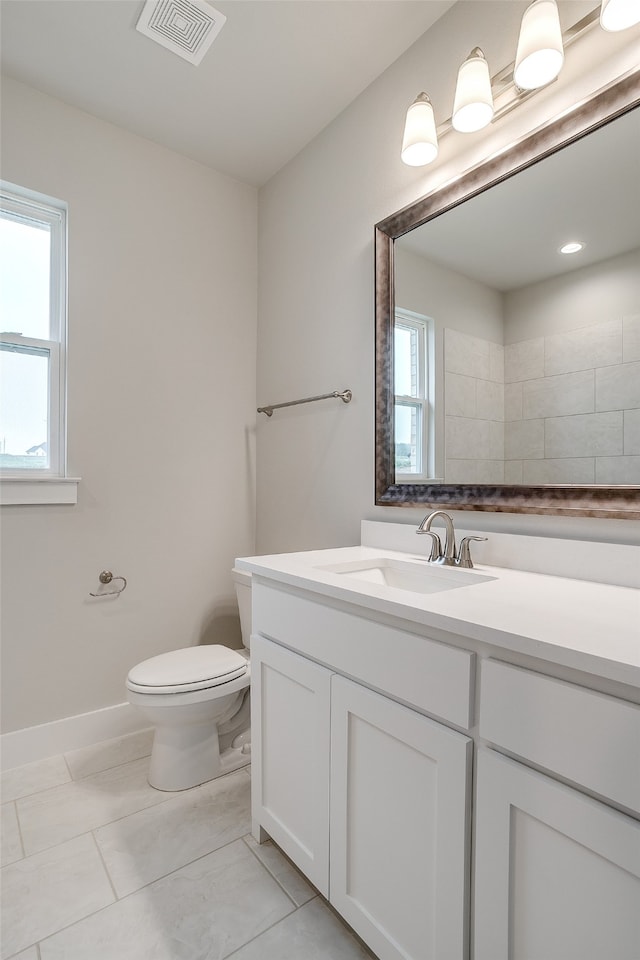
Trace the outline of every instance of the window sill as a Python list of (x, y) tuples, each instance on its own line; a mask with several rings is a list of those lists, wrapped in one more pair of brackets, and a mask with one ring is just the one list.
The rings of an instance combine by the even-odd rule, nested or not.
[(395, 484), (442, 484), (445, 482), (443, 477), (428, 477), (421, 474), (403, 474), (397, 473), (395, 479)]
[(39, 478), (0, 478), (0, 505), (33, 505), (56, 504), (75, 505), (77, 501), (77, 494), (80, 478), (43, 477)]

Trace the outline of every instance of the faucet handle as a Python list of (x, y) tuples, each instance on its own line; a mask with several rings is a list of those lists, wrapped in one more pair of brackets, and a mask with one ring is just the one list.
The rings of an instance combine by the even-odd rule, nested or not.
[(473, 564), (471, 558), (470, 549), (469, 545), (470, 541), (487, 541), (488, 537), (468, 536), (462, 539), (460, 543), (458, 554), (456, 558), (456, 564), (461, 567), (466, 568), (473, 568)]
[(439, 535), (431, 531), (422, 529), (419, 527), (416, 531), (417, 534), (430, 536), (432, 539), (431, 552), (429, 558), (429, 562), (436, 562), (442, 558), (442, 547)]

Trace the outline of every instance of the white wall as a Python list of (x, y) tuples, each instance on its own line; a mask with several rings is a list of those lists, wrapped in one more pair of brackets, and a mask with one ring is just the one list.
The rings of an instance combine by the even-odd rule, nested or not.
[(553, 278), (504, 293), (505, 344), (558, 334), (640, 313), (640, 248), (580, 269)]
[(503, 303), (501, 293), (485, 284), (458, 272), (432, 262), (396, 243), (395, 271), (396, 307), (413, 311), (433, 318), (439, 330), (452, 329), (471, 336), (479, 337), (503, 345), (504, 339)]
[[(452, 178), (594, 92), (636, 64), (637, 31), (614, 35), (597, 29), (580, 45), (569, 48), (560, 80), (487, 130), (468, 138), (454, 133), (442, 140), (439, 161), (432, 167), (414, 169), (402, 165), (399, 154), (405, 110), (418, 92), (426, 89), (434, 102), (438, 122), (450, 114), (457, 67), (475, 45), (482, 46), (495, 71), (513, 60), (519, 22), (527, 2), (459, 2), (310, 144), (260, 191), (259, 261), (258, 400), (261, 405), (348, 387), (355, 391), (351, 405), (327, 401), (259, 418), (257, 429), (257, 543), (260, 553), (358, 543), (360, 518), (418, 522), (424, 509), (374, 508), (374, 377), (373, 224)], [(477, 513), (472, 516), (476, 528), (588, 539), (632, 540), (640, 537), (640, 522)], [(565, 27), (594, 6), (590, 3), (560, 3)]]
[[(235, 556), (254, 552), (254, 471), (257, 191), (12, 81), (2, 81), (2, 176), (8, 180), (69, 202), (69, 473), (82, 477), (77, 506), (2, 507), (2, 578), (3, 732), (125, 701), (124, 679), (131, 665), (146, 657), (203, 641), (240, 641), (231, 568)], [(128, 578), (128, 588), (118, 601), (91, 601), (87, 594), (98, 587), (98, 574), (104, 567)]]

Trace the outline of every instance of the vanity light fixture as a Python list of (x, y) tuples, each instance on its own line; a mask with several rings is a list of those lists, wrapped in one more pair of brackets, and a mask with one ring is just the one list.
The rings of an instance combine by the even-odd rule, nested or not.
[(562, 245), (559, 249), (559, 253), (568, 255), (569, 254), (574, 254), (579, 252), (585, 248), (586, 244), (581, 241), (571, 241)]
[(426, 93), (420, 93), (407, 111), (401, 155), (403, 162), (412, 166), (422, 166), (434, 161), (438, 153), (438, 138), (452, 130), (468, 133), (477, 131), (511, 111), (542, 87), (556, 79), (564, 63), (564, 50), (599, 23), (606, 31), (620, 31), (640, 24), (640, 0), (601, 0), (600, 4), (563, 32), (560, 25), (556, 0), (533, 0), (523, 14), (515, 61), (491, 77), (483, 51), (476, 46), (459, 69), (452, 115), (436, 127), (432, 103)]
[(523, 90), (532, 90), (546, 85), (558, 76), (564, 61), (564, 50), (558, 10), (555, 0), (535, 0), (525, 11), (520, 28), (513, 79), (517, 87)]
[(401, 155), (404, 163), (411, 166), (423, 166), (433, 161), (438, 153), (438, 142), (433, 109), (431, 102), (426, 93), (420, 93), (408, 109), (405, 124)]
[(623, 30), (640, 23), (640, 2), (637, 0), (602, 0), (600, 16), (600, 24), (605, 31), (614, 32)]
[(490, 124), (494, 114), (494, 107), (488, 63), (481, 48), (475, 47), (459, 69), (457, 81), (452, 118), (452, 127), (460, 132), (475, 132)]

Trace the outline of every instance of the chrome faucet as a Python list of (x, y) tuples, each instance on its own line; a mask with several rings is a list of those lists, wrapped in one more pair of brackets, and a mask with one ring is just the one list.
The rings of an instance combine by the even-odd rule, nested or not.
[[(432, 547), (429, 561), (446, 565), (455, 565), (456, 561), (455, 556), (455, 535), (453, 521), (451, 517), (443, 511), (435, 511), (425, 517), (415, 532), (419, 534), (429, 535), (432, 539)], [(439, 536), (431, 531), (431, 524), (436, 517), (441, 517), (445, 525), (446, 533), (445, 548), (443, 553)]]
[[(471, 559), (469, 543), (473, 540), (480, 541), (487, 541), (486, 537), (469, 536), (462, 539), (458, 550), (456, 553), (455, 534), (453, 520), (445, 511), (435, 511), (425, 517), (418, 527), (416, 533), (430, 536), (432, 541), (429, 562), (452, 566), (459, 566), (465, 568), (472, 568), (473, 564)], [(444, 522), (446, 534), (444, 552), (438, 534), (431, 531), (432, 521), (439, 516)]]

